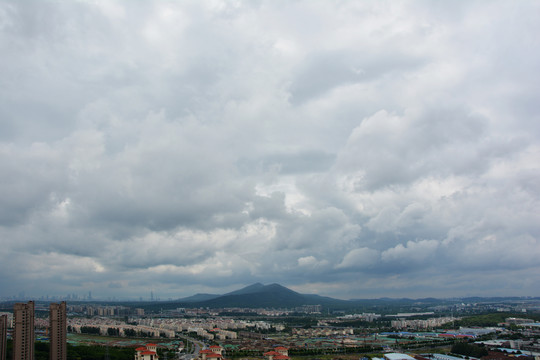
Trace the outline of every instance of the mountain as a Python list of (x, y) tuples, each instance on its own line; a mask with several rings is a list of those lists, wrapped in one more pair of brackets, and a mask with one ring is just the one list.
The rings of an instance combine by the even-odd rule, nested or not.
[(278, 284), (263, 285), (258, 283), (247, 287), (221, 296), (210, 300), (199, 302), (200, 306), (205, 307), (250, 307), (254, 308), (259, 307), (292, 307), (305, 305), (308, 300), (305, 296)]
[(236, 295), (240, 295), (254, 293), (261, 291), (265, 286), (260, 283), (256, 283), (251, 285), (235, 291), (224, 294), (223, 296)]
[(167, 307), (199, 307), (218, 308), (233, 307), (256, 308), (262, 307), (271, 308), (290, 308), (305, 305), (320, 305), (334, 307), (350, 306), (350, 302), (312, 294), (301, 294), (276, 283), (265, 285), (260, 283), (256, 283), (246, 287), (222, 295), (206, 294), (198, 294), (169, 303)]
[(383, 314), (395, 314), (401, 312), (411, 312), (426, 311), (436, 305), (445, 305), (470, 301), (479, 302), (494, 301), (498, 303), (508, 301), (540, 301), (539, 297), (533, 298), (512, 297), (502, 298), (481, 298), (447, 299), (425, 298), (420, 299), (396, 298), (363, 299), (341, 300), (314, 294), (301, 294), (276, 283), (267, 285), (257, 283), (222, 295), (210, 294), (198, 294), (173, 301), (165, 302), (135, 303), (131, 306), (141, 307), (151, 311), (181, 308), (230, 308), (234, 307), (249, 308), (292, 308), (304, 305), (322, 305), (324, 313), (328, 310), (352, 310), (358, 312), (379, 312)]

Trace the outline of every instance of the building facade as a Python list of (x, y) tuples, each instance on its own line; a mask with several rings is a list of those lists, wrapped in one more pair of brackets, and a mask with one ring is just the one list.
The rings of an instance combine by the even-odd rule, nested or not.
[(0, 360), (6, 360), (7, 344), (7, 327), (8, 329), (7, 315), (0, 315)]
[(35, 339), (34, 332), (34, 312), (35, 306), (33, 301), (29, 301), (28, 303), (16, 303), (14, 306), (14, 328), (12, 336), (13, 336), (13, 360), (34, 360), (34, 343)]
[(51, 303), (49, 309), (49, 326), (50, 348), (50, 360), (67, 360), (67, 320), (66, 301), (59, 303)]
[(137, 360), (159, 360), (159, 358), (157, 354), (157, 345), (155, 344), (147, 344), (146, 346), (142, 346), (135, 349), (136, 351), (134, 359)]

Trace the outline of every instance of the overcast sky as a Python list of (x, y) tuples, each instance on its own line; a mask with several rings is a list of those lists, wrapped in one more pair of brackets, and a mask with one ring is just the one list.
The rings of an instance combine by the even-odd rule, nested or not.
[(12, 1), (0, 0), (0, 297), (24, 293), (31, 296), (74, 294), (112, 297), (177, 298), (201, 292), (223, 293), (257, 282), (278, 283), (300, 292), (345, 298), (540, 295), (540, 2), (534, 1)]

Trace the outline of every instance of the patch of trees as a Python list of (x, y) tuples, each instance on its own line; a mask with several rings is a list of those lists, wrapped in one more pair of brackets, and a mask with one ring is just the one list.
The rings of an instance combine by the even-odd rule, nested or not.
[(124, 329), (124, 335), (127, 337), (137, 337), (142, 338), (153, 337), (149, 333), (139, 330), (138, 331), (133, 329)]
[(245, 350), (227, 350), (227, 357), (230, 358), (234, 358), (243, 357), (241, 358), (248, 357), (261, 357), (263, 356), (263, 352), (259, 350), (255, 350), (247, 349)]
[(279, 320), (287, 326), (293, 327), (297, 327), (310, 328), (310, 327), (317, 326), (318, 320), (317, 318), (311, 317), (295, 317), (289, 316), (291, 317), (285, 317)]
[(139, 330), (138, 332), (137, 330), (137, 334), (136, 336), (141, 338), (145, 338), (152, 337), (152, 335), (146, 332)]
[(102, 359), (107, 358), (107, 354), (110, 360), (132, 360), (134, 356), (134, 349), (130, 348), (113, 347), (95, 346), (91, 346), (83, 345), (73, 346), (68, 344), (67, 354), (67, 358), (71, 360), (89, 360)]
[(120, 330), (117, 328), (108, 328), (107, 331), (107, 335), (110, 336), (119, 336), (120, 334)]
[[(132, 360), (134, 356), (134, 349), (130, 348), (110, 347), (109, 348), (102, 346), (81, 345), (75, 346), (68, 343), (67, 346), (67, 358), (71, 360), (93, 360), (106, 358), (107, 353), (110, 360)], [(35, 342), (35, 360), (49, 360), (50, 343), (46, 342)], [(10, 338), (7, 342), (7, 355), (6, 359), (11, 359), (13, 355), (12, 341)]]
[(80, 329), (81, 333), (88, 334), (95, 334), (99, 335), (100, 333), (100, 328), (98, 327), (86, 326), (82, 326)]
[(220, 314), (220, 316), (224, 316), (241, 317), (255, 317), (260, 316), (255, 312), (251, 313), (247, 312), (231, 311), (222, 311), (218, 314)]
[(300, 348), (288, 349), (289, 356), (316, 355), (331, 354), (338, 353), (349, 354), (364, 353), (368, 353), (382, 350), (382, 347), (362, 346), (358, 346), (356, 347), (347, 347), (325, 348)]
[(457, 354), (479, 358), (488, 355), (488, 351), (484, 347), (473, 344), (471, 344), (464, 342), (457, 342), (452, 345), (451, 352)]
[[(505, 322), (506, 318), (513, 317), (518, 317), (516, 318), (524, 317), (524, 314), (520, 313), (489, 313), (480, 315), (470, 316), (454, 322), (454, 326), (458, 328), (459, 326), (465, 327), (478, 326), (485, 327), (496, 326), (500, 323)], [(535, 314), (526, 314), (525, 317), (530, 318), (537, 321), (540, 320), (540, 316)]]

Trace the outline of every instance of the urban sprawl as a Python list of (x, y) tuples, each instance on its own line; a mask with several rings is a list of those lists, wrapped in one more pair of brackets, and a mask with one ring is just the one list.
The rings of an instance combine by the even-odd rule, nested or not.
[[(448, 360), (467, 359), (500, 360), (517, 359), (540, 359), (540, 341), (539, 304), (529, 302), (526, 307), (521, 304), (464, 304), (434, 307), (428, 311), (419, 311), (388, 313), (365, 312), (359, 313), (326, 309), (320, 305), (306, 305), (287, 309), (249, 308), (179, 308), (164, 310), (150, 310), (140, 307), (72, 301), (53, 303), (28, 301), (11, 303), (12, 309), (4, 308), (0, 315), (0, 360), (7, 360), (7, 344), (10, 343), (11, 358), (15, 360), (35, 360), (35, 342), (49, 343), (49, 360), (69, 360), (66, 344), (78, 345), (85, 344), (132, 348), (130, 358), (137, 360), (179, 359), (192, 360), (251, 359), (284, 360), (293, 358), (320, 359)], [(471, 318), (490, 318), (491, 314), (515, 314), (487, 327), (469, 322)]]

